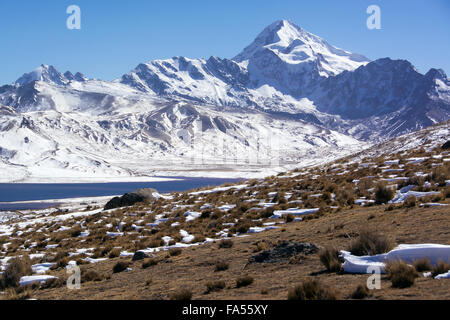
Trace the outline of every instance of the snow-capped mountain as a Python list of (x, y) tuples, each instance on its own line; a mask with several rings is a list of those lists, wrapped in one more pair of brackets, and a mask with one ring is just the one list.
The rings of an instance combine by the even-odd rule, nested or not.
[(380, 59), (372, 62), (363, 56), (340, 49), (283, 19), (267, 27), (252, 43), (233, 59), (214, 57), (207, 59), (192, 59), (181, 57), (139, 64), (136, 68), (113, 82), (89, 79), (80, 73), (60, 72), (53, 66), (43, 65), (19, 78), (14, 84), (0, 87), (0, 172), (2, 181), (77, 181), (110, 180), (114, 177), (127, 179), (158, 174), (176, 175), (259, 176), (280, 171), (287, 168), (324, 162), (383, 140), (419, 129), (450, 118), (450, 81), (442, 70), (433, 69), (423, 76), (409, 62), (402, 60)]
[(320, 38), (304, 30), (285, 20), (270, 25), (258, 36), (254, 42), (232, 60), (212, 57), (207, 60), (180, 57), (164, 60), (157, 60), (137, 66), (134, 70), (123, 76), (119, 81), (144, 92), (151, 92), (162, 96), (187, 98), (199, 102), (242, 107), (257, 107), (272, 111), (303, 112), (309, 103), (301, 100), (303, 94), (310, 91), (323, 79), (346, 70), (351, 71), (370, 62), (364, 56), (348, 52), (332, 46)]
[(269, 85), (284, 93), (299, 97), (310, 87), (315, 85), (321, 78), (336, 75), (344, 71), (351, 71), (371, 61), (362, 55), (356, 54), (334, 47), (319, 37), (285, 20), (281, 20), (274, 23), (261, 32), (252, 44), (245, 48), (243, 52), (236, 56), (233, 60), (245, 65), (250, 75), (252, 86), (257, 88), (263, 85)]
[(53, 66), (42, 64), (41, 66), (29, 73), (26, 73), (15, 82), (14, 84), (19, 87), (36, 81), (41, 81), (49, 83), (53, 83), (59, 85), (63, 85), (67, 84), (71, 81), (86, 81), (87, 79), (84, 75), (78, 72), (74, 75), (69, 71), (63, 74), (62, 74)]

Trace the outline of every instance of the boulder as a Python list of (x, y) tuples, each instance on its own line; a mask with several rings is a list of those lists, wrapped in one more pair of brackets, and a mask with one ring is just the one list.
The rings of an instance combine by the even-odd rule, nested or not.
[(132, 261), (137, 261), (142, 260), (150, 257), (148, 256), (150, 255), (148, 255), (142, 251), (136, 251), (134, 255), (133, 256)]
[(266, 250), (259, 254), (250, 258), (247, 264), (256, 263), (275, 263), (288, 260), (292, 257), (294, 257), (299, 254), (309, 255), (316, 253), (319, 249), (315, 244), (311, 243), (303, 243), (283, 241), (272, 249)]
[(450, 149), (450, 140), (445, 143), (443, 144), (441, 148), (444, 149)]
[(123, 207), (131, 206), (137, 203), (145, 201), (149, 201), (156, 200), (152, 193), (157, 193), (157, 190), (150, 188), (141, 189), (131, 192), (132, 193), (127, 193), (120, 197), (114, 197), (105, 205), (104, 210), (108, 210)]

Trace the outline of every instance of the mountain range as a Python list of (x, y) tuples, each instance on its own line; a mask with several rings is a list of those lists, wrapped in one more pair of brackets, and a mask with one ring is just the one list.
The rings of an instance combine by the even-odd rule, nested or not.
[(181, 57), (144, 63), (112, 82), (86, 78), (82, 73), (60, 72), (53, 66), (44, 65), (24, 75), (12, 84), (0, 87), (0, 182), (36, 181), (109, 181), (113, 179), (140, 179), (158, 174), (175, 175), (206, 175), (247, 177), (273, 173), (287, 166), (312, 165), (357, 151), (376, 143), (450, 119), (450, 81), (442, 69), (432, 69), (425, 74), (419, 73), (409, 61), (386, 58), (371, 61), (362, 55), (340, 49), (286, 20), (280, 20), (265, 28), (248, 47), (232, 59), (212, 57), (206, 60)]

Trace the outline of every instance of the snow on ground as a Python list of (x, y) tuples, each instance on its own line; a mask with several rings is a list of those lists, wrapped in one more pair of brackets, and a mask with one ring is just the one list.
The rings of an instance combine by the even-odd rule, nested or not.
[(241, 185), (238, 185), (226, 187), (219, 187), (211, 189), (194, 192), (191, 192), (190, 195), (196, 195), (207, 194), (217, 192), (227, 191), (231, 189), (240, 190), (244, 188), (249, 187), (245, 184)]
[(280, 227), (272, 226), (268, 226), (266, 227), (251, 227), (248, 232), (249, 233), (256, 233), (265, 232), (263, 231), (277, 229)]
[(186, 221), (192, 221), (200, 217), (201, 215), (201, 213), (200, 212), (188, 211), (184, 213), (185, 218), (186, 216)]
[(92, 264), (95, 263), (108, 260), (108, 258), (100, 258), (96, 259), (89, 257), (85, 258), (84, 260)]
[(408, 191), (407, 192), (401, 193), (402, 192), (397, 192), (396, 196), (388, 203), (399, 203), (403, 202), (409, 197), (413, 196), (417, 198), (425, 197), (429, 196), (438, 195), (442, 194), (439, 192), (431, 192), (433, 191), (428, 192)]
[(385, 263), (389, 261), (401, 260), (407, 263), (412, 264), (416, 260), (424, 258), (428, 259), (432, 265), (436, 265), (441, 260), (450, 263), (450, 245), (432, 244), (402, 244), (397, 247), (388, 253), (371, 256), (356, 256), (346, 251), (341, 251), (341, 255), (344, 260), (343, 268), (346, 273), (373, 273), (369, 269), (369, 267), (375, 268), (379, 268), (381, 273), (385, 273)]
[[(65, 221), (73, 218), (90, 216), (99, 213), (103, 211), (103, 209), (98, 209), (90, 211), (75, 212), (54, 216), (42, 216), (35, 218), (31, 218), (27, 220), (19, 222), (6, 225), (0, 225), (0, 235), (11, 235), (12, 232), (16, 227), (23, 230), (24, 229), (35, 224), (44, 224), (44, 223), (48, 224)], [(41, 213), (46, 211), (40, 211)]]
[(38, 282), (42, 284), (51, 279), (57, 279), (57, 277), (48, 275), (35, 275), (33, 276), (27, 276), (21, 277), (19, 284), (21, 286), (25, 286), (33, 284)]
[(448, 204), (438, 203), (423, 203), (418, 205), (421, 207), (433, 207), (437, 206), (435, 207), (444, 206), (448, 206)]
[(183, 238), (182, 237), (182, 242), (186, 243), (190, 243), (194, 240), (195, 236), (190, 234), (186, 231), (184, 230), (180, 230), (180, 234)]
[(450, 269), (447, 273), (441, 274), (436, 276), (435, 279), (450, 279)]
[(56, 263), (42, 263), (40, 264), (36, 264), (32, 266), (32, 270), (34, 274), (44, 274)]
[(270, 218), (272, 219), (281, 218), (284, 216), (282, 215), (287, 215), (291, 214), (295, 216), (302, 215), (306, 215), (315, 213), (319, 211), (320, 209), (321, 208), (304, 209), (290, 208), (292, 209), (282, 210), (275, 210)]
[(375, 203), (375, 201), (374, 200), (366, 199), (357, 199), (353, 202), (356, 204), (360, 204), (358, 205), (364, 206), (368, 203)]

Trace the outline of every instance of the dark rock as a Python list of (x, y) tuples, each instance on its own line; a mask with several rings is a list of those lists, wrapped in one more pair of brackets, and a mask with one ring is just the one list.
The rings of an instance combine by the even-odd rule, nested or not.
[(311, 243), (302, 243), (284, 241), (272, 249), (266, 250), (259, 254), (250, 258), (248, 263), (274, 263), (289, 260), (290, 258), (300, 254), (308, 255), (316, 253), (319, 249), (315, 244)]
[(445, 143), (443, 144), (441, 148), (444, 149), (450, 149), (450, 140), (449, 140)]
[(143, 188), (145, 189), (140, 189), (130, 193), (127, 193), (120, 197), (116, 197), (112, 199), (105, 205), (104, 210), (108, 210), (123, 207), (131, 206), (137, 203), (145, 201), (150, 201), (155, 199), (152, 193), (157, 193), (157, 190), (150, 188)]
[(116, 197), (112, 199), (105, 205), (104, 210), (108, 210), (116, 208), (131, 206), (135, 204), (136, 203), (141, 202), (145, 200), (145, 198), (137, 194), (132, 193), (128, 193), (120, 197)]
[(148, 255), (142, 251), (137, 251), (133, 256), (132, 261), (136, 261), (146, 259), (144, 258), (149, 258), (149, 255)]

